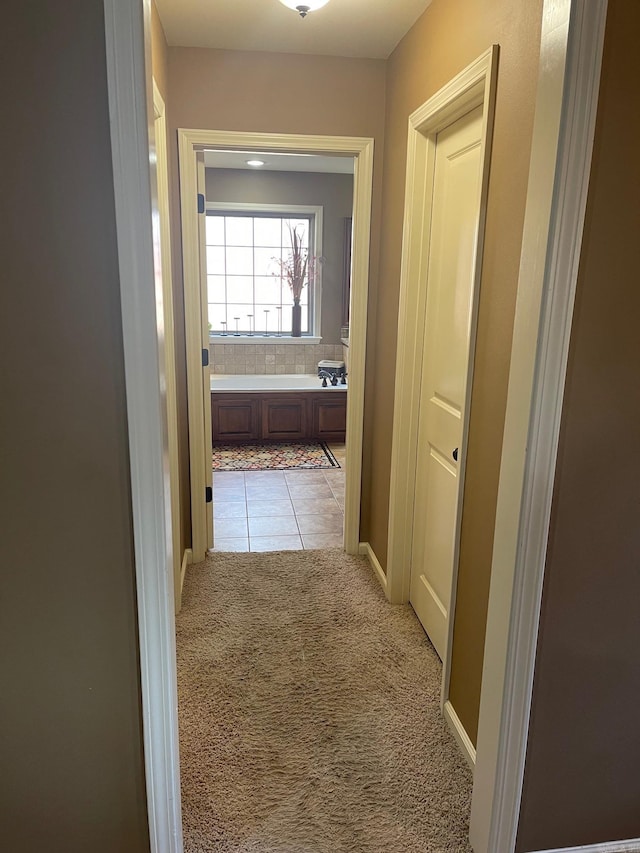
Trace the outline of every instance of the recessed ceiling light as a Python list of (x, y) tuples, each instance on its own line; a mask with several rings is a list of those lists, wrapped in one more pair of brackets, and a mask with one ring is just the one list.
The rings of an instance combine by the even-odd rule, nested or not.
[(289, 8), (299, 12), (300, 16), (304, 18), (310, 11), (314, 11), (324, 6), (329, 0), (281, 0), (279, 1)]
[(261, 167), (265, 165), (265, 161), (257, 159), (251, 159), (246, 161), (247, 165), (251, 166), (252, 167)]

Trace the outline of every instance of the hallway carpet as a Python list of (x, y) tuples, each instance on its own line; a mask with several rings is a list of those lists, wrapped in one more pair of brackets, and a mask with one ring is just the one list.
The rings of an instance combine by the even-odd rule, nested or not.
[(471, 849), (467, 840), (472, 777), (439, 712), (441, 664), (409, 606), (389, 606), (365, 558), (345, 556), (339, 549), (314, 551), (231, 554), (217, 553), (188, 570), (181, 612), (177, 619), (177, 642), (182, 798), (185, 853), (423, 853), (465, 853)]

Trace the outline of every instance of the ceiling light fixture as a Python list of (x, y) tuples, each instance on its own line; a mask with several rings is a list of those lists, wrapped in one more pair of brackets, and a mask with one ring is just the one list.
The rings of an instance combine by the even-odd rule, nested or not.
[(265, 165), (265, 161), (257, 159), (251, 159), (246, 161), (246, 164), (252, 167), (261, 167)]
[(309, 12), (319, 9), (325, 5), (329, 0), (302, 0), (302, 2), (299, 0), (280, 0), (281, 3), (289, 8), (298, 12), (302, 18), (306, 17)]

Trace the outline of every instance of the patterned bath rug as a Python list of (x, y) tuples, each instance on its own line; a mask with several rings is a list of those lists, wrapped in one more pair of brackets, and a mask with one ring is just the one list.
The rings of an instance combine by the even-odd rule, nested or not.
[(238, 445), (223, 445), (215, 446), (212, 451), (212, 466), (214, 471), (238, 471), (296, 469), (322, 469), (341, 468), (330, 449), (323, 442), (274, 442), (272, 443), (250, 443)]

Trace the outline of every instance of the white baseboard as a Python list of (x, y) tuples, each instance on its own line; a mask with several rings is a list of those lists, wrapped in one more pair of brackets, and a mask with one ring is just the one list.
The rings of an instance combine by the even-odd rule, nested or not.
[(444, 717), (472, 771), (475, 769), (476, 759), (476, 749), (473, 744), (459, 718), (450, 701), (448, 700), (444, 703), (443, 713)]
[(606, 842), (590, 845), (586, 845), (567, 848), (557, 848), (540, 851), (534, 851), (531, 853), (640, 853), (640, 838), (618, 841)]
[(193, 554), (192, 549), (185, 549), (183, 557), (181, 566), (180, 589), (180, 594), (182, 597), (182, 593), (188, 564), (189, 566), (193, 561)]
[(359, 545), (359, 554), (367, 557), (371, 566), (386, 594), (387, 590), (387, 580), (386, 575), (369, 542), (361, 542)]

